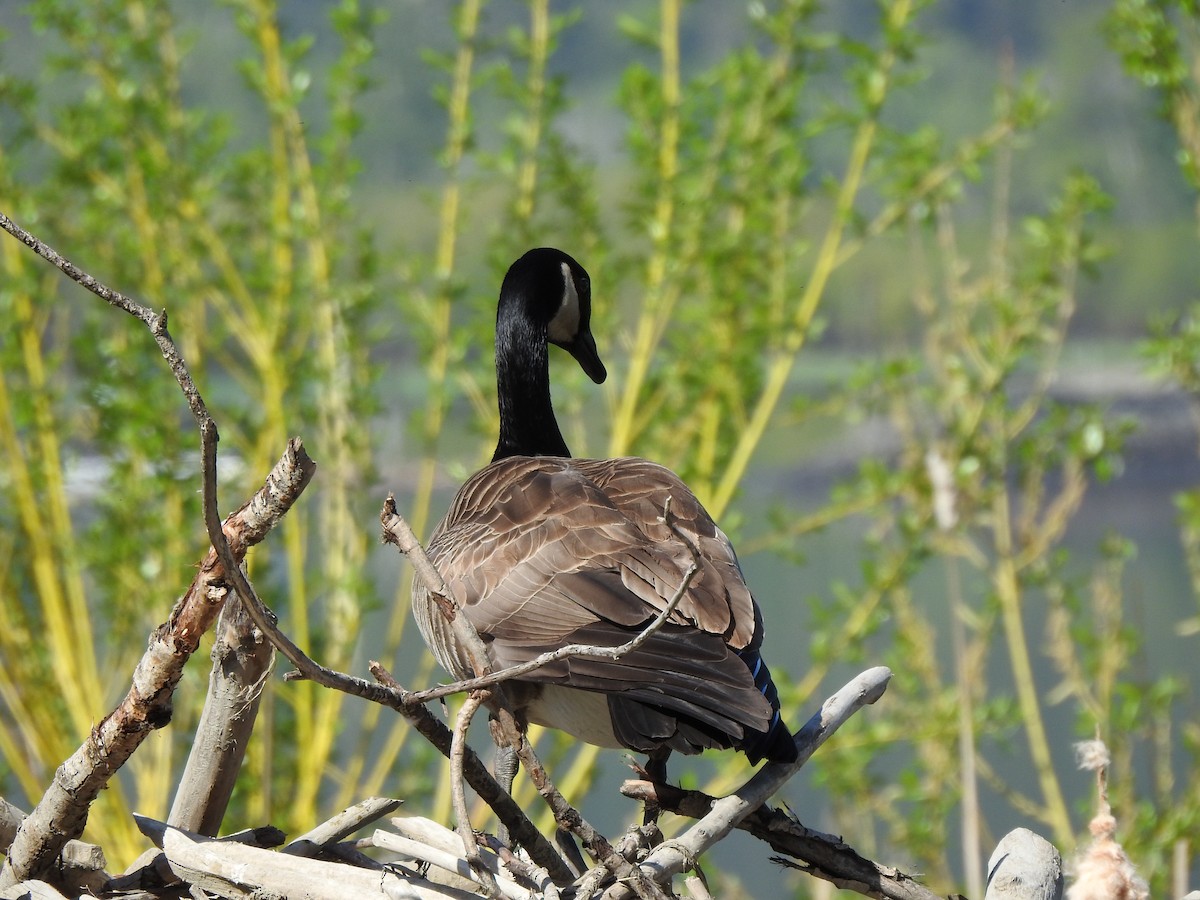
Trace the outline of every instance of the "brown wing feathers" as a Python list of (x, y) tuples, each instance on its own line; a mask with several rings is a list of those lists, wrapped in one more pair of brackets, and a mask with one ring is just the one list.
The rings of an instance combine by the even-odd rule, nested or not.
[[(740, 576), (732, 548), (685, 485), (670, 471), (641, 459), (584, 460), (512, 457), (486, 467), (464, 486), (428, 548), (460, 606), (489, 645), (496, 667), (507, 667), (571, 642), (615, 646), (637, 634), (668, 603), (692, 562), (691, 553), (659, 518), (668, 494), (680, 527), (702, 551), (704, 561), (687, 594), (665, 627), (640, 648), (618, 660), (572, 657), (523, 676), (525, 681), (563, 685), (607, 694), (615, 741), (632, 749), (649, 751), (663, 746), (689, 753), (716, 746), (740, 746), (754, 732), (766, 732), (774, 711), (737, 651), (755, 651), (761, 638), (755, 605)], [(434, 642), (439, 661), (455, 672), (448, 646), (440, 651)]]

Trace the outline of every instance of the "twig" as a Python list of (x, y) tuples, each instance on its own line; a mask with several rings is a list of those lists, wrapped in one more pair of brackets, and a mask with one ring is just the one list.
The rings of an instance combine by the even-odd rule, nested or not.
[(507, 845), (494, 836), (483, 834), (477, 837), (481, 842), (495, 853), (504, 867), (515, 876), (531, 883), (545, 900), (559, 900), (560, 894), (556, 885), (544, 869), (516, 856)]
[[(785, 784), (826, 740), (859, 709), (878, 700), (886, 689), (891, 673), (886, 667), (876, 667), (862, 673), (827, 700), (822, 707), (794, 737), (799, 753), (797, 761), (788, 764), (774, 763), (766, 765), (736, 792), (713, 802), (711, 810), (680, 837), (659, 845), (641, 865), (640, 870), (658, 883), (665, 883), (675, 874), (691, 867), (699, 856), (720, 840)], [(629, 888), (617, 883), (605, 893), (606, 900), (617, 900), (629, 897)]]
[(467, 732), (474, 715), (483, 704), (484, 695), (471, 693), (459, 710), (453, 735), (449, 760), (450, 764), (451, 793), (458, 834), (461, 840), (466, 861), (476, 873), (477, 879), (491, 898), (497, 898), (500, 892), (495, 879), (482, 862), (467, 808), (464, 786), (463, 763)]
[[(206, 422), (213, 423), (206, 407), (189, 374), (181, 354), (168, 333), (166, 311), (156, 314), (153, 310), (110, 288), (63, 257), (51, 247), (20, 227), (5, 215), (0, 212), (0, 227), (23, 243), (40, 256), (58, 268), (73, 280), (111, 305), (128, 313), (144, 323), (150, 331), (181, 388), (191, 411), (203, 430)], [(211, 425), (215, 444), (215, 425)]]
[[(476, 793), (493, 811), (509, 830), (513, 839), (527, 850), (534, 861), (548, 870), (558, 884), (569, 884), (574, 877), (558, 853), (532, 823), (512, 798), (495, 780), (484, 764), (470, 747), (464, 747), (464, 777)], [(452, 738), (451, 730), (423, 706), (410, 706), (405, 701), (406, 693), (386, 669), (376, 662), (372, 662), (369, 669), (381, 684), (366, 686), (378, 689), (378, 696), (363, 696), (390, 707), (404, 715), (423, 737), (448, 758), (450, 753)]]
[(644, 875), (616, 852), (606, 838), (585, 820), (579, 812), (571, 806), (553, 784), (524, 733), (520, 729), (509, 711), (503, 708), (498, 711), (497, 716), (505, 737), (516, 750), (526, 771), (539, 793), (546, 801), (560, 827), (578, 836), (593, 857), (618, 878), (630, 880), (631, 890), (644, 900), (666, 900), (666, 896), (658, 885)]
[(473, 626), (454, 601), (442, 577), (428, 557), (411, 527), (398, 513), (393, 494), (389, 493), (386, 499), (381, 513), (382, 535), (383, 541), (394, 545), (410, 560), (418, 577), (433, 596), (444, 616), (453, 629), (455, 640), (468, 656), (471, 668), (476, 677), (488, 675), (491, 671), (490, 661), (486, 646)]

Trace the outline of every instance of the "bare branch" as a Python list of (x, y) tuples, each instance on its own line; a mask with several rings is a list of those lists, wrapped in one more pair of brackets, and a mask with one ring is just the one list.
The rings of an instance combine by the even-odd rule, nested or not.
[(389, 493), (381, 513), (384, 542), (393, 544), (410, 559), (416, 573), (434, 597), (441, 611), (453, 630), (455, 639), (468, 654), (472, 669), (477, 677), (490, 675), (491, 669), (487, 649), (476, 630), (459, 608), (451, 596), (442, 577), (428, 557), (409, 525), (398, 513), (394, 496)]
[(544, 869), (516, 856), (505, 843), (490, 835), (481, 835), (479, 839), (498, 856), (504, 868), (515, 876), (531, 883), (545, 900), (559, 900), (560, 894), (556, 885)]
[[(229, 592), (225, 566), (218, 562), (215, 551), (210, 551), (189, 589), (174, 608), (168, 621), (153, 631), (147, 650), (134, 671), (130, 690), (118, 706), (94, 728), (80, 748), (59, 767), (47, 791), (19, 831), (9, 849), (0, 885), (8, 885), (36, 877), (48, 871), (66, 841), (82, 833), (90, 804), (150, 732), (167, 724), (171, 719), (173, 693), (188, 659), (196, 651), (202, 635), (210, 628)], [(234, 571), (250, 546), (259, 542), (296, 501), (316, 469), (298, 439), (293, 439), (257, 494), (227, 520), (221, 539), (235, 562)]]
[(210, 655), (213, 663), (209, 677), (208, 690), (184, 771), (177, 785), (168, 821), (172, 826), (210, 836), (218, 834), (242, 764), (256, 720), (261, 697), (271, 671), (274, 657), (273, 647), (253, 624), (243, 603), (224, 604), (215, 628), (216, 638)]
[(400, 799), (369, 797), (344, 810), (310, 831), (298, 836), (282, 848), (281, 852), (301, 856), (310, 856), (324, 848), (343, 840), (353, 833), (398, 809), (402, 803)]
[(475, 714), (483, 704), (484, 696), (472, 692), (460, 708), (453, 733), (450, 758), (451, 793), (458, 834), (461, 840), (466, 860), (489, 897), (496, 898), (500, 893), (496, 880), (482, 861), (467, 807), (463, 779), (463, 763), (467, 732)]
[[(840, 838), (806, 827), (788, 811), (763, 805), (736, 825), (769, 845), (776, 851), (791, 858), (777, 860), (839, 887), (882, 900), (937, 900), (941, 897), (899, 870), (866, 859)], [(699, 819), (710, 811), (718, 799), (704, 793), (646, 781), (627, 781), (620, 790), (624, 795), (645, 803), (654, 803), (666, 811)]]
[(59, 269), (70, 278), (111, 305), (126, 312), (145, 324), (150, 331), (181, 388), (193, 414), (203, 431), (205, 422), (212, 422), (204, 403), (189, 374), (181, 354), (167, 332), (167, 312), (158, 313), (104, 284), (63, 257), (51, 247), (20, 227), (5, 215), (0, 212), (0, 227)]
[[(641, 871), (659, 883), (665, 883), (674, 875), (691, 867), (699, 856), (720, 840), (785, 784), (826, 740), (859, 709), (878, 700), (886, 689), (891, 673), (886, 667), (876, 667), (862, 673), (824, 702), (822, 707), (794, 737), (800, 755), (796, 761), (788, 764), (768, 763), (736, 792), (713, 802), (711, 810), (679, 838), (660, 844), (641, 865)], [(616, 884), (605, 895), (606, 899), (628, 898), (630, 891), (625, 885)]]

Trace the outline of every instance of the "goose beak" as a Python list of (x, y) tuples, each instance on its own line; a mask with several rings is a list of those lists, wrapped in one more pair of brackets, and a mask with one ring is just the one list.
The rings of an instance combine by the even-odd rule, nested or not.
[(594, 339), (590, 331), (585, 328), (569, 343), (560, 345), (574, 357), (581, 367), (594, 383), (601, 384), (606, 380), (607, 374), (606, 369), (599, 356)]

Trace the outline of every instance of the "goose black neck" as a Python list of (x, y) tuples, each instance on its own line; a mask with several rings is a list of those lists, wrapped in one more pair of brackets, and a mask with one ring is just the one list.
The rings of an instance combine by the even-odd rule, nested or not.
[(545, 456), (570, 457), (570, 452), (560, 431), (551, 403), (547, 338), (544, 326), (538, 327), (524, 317), (501, 316), (497, 319), (496, 362), (500, 425), (500, 435), (493, 461), (513, 456)]

